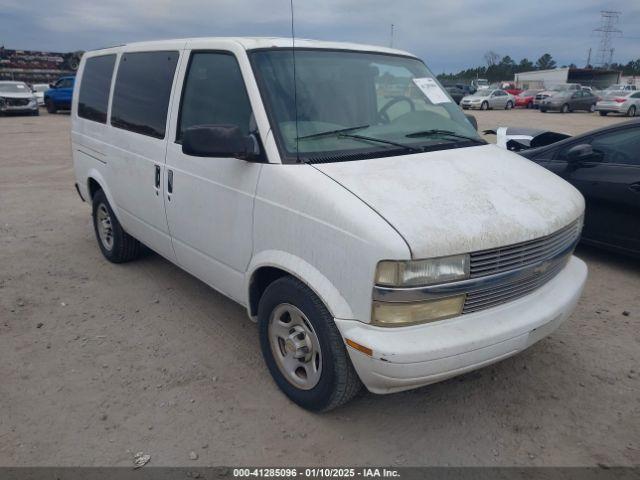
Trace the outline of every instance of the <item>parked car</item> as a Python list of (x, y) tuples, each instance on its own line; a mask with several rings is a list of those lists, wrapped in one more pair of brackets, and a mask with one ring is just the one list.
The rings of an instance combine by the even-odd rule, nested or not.
[[(142, 243), (247, 308), (248, 316), (257, 321), (262, 353), (277, 386), (297, 404), (312, 410), (327, 410), (348, 401), (364, 385), (374, 393), (391, 393), (436, 382), (514, 355), (552, 332), (569, 316), (580, 296), (588, 272), (584, 263), (571, 255), (582, 225), (583, 197), (565, 181), (515, 154), (484, 142), (422, 61), (406, 52), (385, 48), (296, 39), (293, 57), (291, 39), (206, 38), (133, 44), (86, 53), (81, 60), (71, 116), (72, 150), (78, 193), (91, 204), (97, 244), (106, 259), (117, 264), (137, 258)], [(404, 83), (408, 96), (389, 98), (373, 94), (384, 84)], [(291, 94), (296, 61), (297, 95)]]
[(0, 81), (0, 114), (23, 114), (38, 115), (39, 111), (36, 97), (26, 83), (14, 81)]
[(515, 96), (515, 102), (514, 106), (516, 107), (533, 108), (533, 104), (535, 96), (541, 91), (539, 90), (526, 90)]
[(39, 106), (43, 106), (44, 104), (44, 93), (50, 88), (48, 84), (35, 84), (33, 85), (32, 86), (32, 90), (37, 99), (38, 105)]
[(498, 87), (501, 89), (514, 96), (516, 96), (520, 94), (523, 90), (517, 87), (515, 83), (516, 82), (502, 82), (502, 84)]
[(614, 84), (610, 86), (605, 90), (612, 91), (637, 91), (638, 89), (636, 85), (634, 84)]
[(460, 104), (460, 102), (465, 95), (467, 95), (463, 90), (455, 86), (447, 86), (445, 88), (456, 104)]
[(547, 90), (544, 90), (538, 93), (534, 98), (533, 104), (534, 108), (539, 108), (542, 101), (555, 94), (559, 92), (574, 91), (581, 90), (581, 85), (577, 84), (559, 84)]
[(62, 77), (53, 84), (51, 84), (49, 89), (44, 94), (44, 102), (48, 112), (53, 114), (60, 110), (70, 110), (75, 77), (71, 76)]
[(499, 89), (480, 89), (473, 94), (465, 97), (461, 100), (460, 104), (463, 109), (478, 109), (483, 110), (501, 108), (509, 110), (515, 105), (515, 97)]
[(480, 78), (472, 80), (471, 85), (477, 90), (489, 88), (490, 85), (488, 80), (486, 79), (481, 79)]
[(559, 111), (562, 113), (566, 113), (579, 110), (584, 110), (594, 112), (598, 98), (587, 90), (581, 89), (579, 90), (568, 90), (558, 91), (542, 100), (539, 107), (541, 112), (552, 111)]
[(520, 154), (554, 172), (575, 186), (586, 198), (586, 211), (585, 222), (582, 238), (584, 242), (640, 257), (640, 120), (632, 120), (569, 138), (542, 148), (519, 151)]
[(640, 114), (640, 91), (628, 90), (626, 91), (615, 91), (608, 94), (596, 103), (596, 111), (598, 111), (600, 115), (605, 116), (610, 113), (617, 113), (633, 117)]

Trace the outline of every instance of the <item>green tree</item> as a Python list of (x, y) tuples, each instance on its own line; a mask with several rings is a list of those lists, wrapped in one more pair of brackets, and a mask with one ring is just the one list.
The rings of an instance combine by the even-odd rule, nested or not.
[(552, 58), (552, 56), (548, 53), (544, 53), (536, 62), (536, 67), (541, 70), (551, 69), (556, 68), (556, 63)]
[(524, 59), (521, 59), (517, 67), (517, 71), (519, 72), (523, 72), (530, 71), (535, 69), (535, 65), (529, 60), (526, 58), (522, 58)]

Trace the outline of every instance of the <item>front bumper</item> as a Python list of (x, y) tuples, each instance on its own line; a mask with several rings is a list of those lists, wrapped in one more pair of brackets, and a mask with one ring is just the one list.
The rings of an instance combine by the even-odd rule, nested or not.
[(347, 347), (352, 362), (362, 381), (371, 392), (383, 394), (406, 390), (434, 383), (493, 363), (518, 353), (553, 332), (572, 312), (580, 296), (587, 277), (586, 263), (572, 256), (566, 266), (549, 282), (525, 297), (490, 309), (428, 324), (395, 328), (377, 327), (357, 321), (336, 319), (336, 323), (343, 337), (372, 349), (373, 357), (368, 356), (352, 348)]
[(18, 106), (6, 105), (7, 104), (0, 105), (0, 113), (13, 113), (17, 114), (22, 113), (31, 113), (39, 109), (37, 102), (34, 102), (27, 105), (22, 106)]
[(481, 107), (482, 102), (478, 103), (462, 103), (460, 104), (462, 108), (467, 109), (480, 109)]

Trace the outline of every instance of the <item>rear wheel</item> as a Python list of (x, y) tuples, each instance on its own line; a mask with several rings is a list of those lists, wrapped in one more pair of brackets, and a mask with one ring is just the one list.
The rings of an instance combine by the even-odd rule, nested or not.
[(544, 108), (540, 108), (539, 110), (541, 113), (545, 113), (548, 111)]
[(505, 107), (506, 110), (509, 110), (513, 108), (513, 103), (510, 101), (508, 101)]
[(105, 195), (103, 190), (99, 190), (93, 197), (93, 220), (95, 233), (100, 249), (107, 260), (114, 263), (122, 263), (127, 262), (139, 257), (141, 249), (140, 242), (125, 232), (119, 223)]
[(57, 109), (54, 102), (50, 99), (46, 99), (45, 104), (46, 108), (48, 113), (53, 114), (57, 113)]
[(561, 113), (568, 113), (570, 110), (569, 105), (567, 104), (563, 104), (561, 108)]
[(626, 114), (629, 117), (634, 117), (636, 114), (636, 107), (637, 106), (634, 105), (630, 106)]
[(314, 411), (326, 411), (337, 407), (353, 398), (361, 388), (362, 384), (350, 361), (343, 339), (335, 324), (331, 315), (320, 299), (304, 284), (295, 278), (287, 276), (279, 279), (269, 285), (260, 299), (258, 311), (260, 342), (263, 355), (268, 368), (278, 387), (294, 402), (304, 408)]

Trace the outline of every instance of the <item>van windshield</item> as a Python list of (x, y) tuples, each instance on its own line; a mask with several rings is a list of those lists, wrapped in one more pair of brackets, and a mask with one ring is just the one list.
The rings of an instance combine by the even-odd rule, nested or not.
[(438, 149), (465, 147), (482, 143), (475, 129), (422, 62), (414, 58), (395, 55), (335, 50), (295, 49), (295, 66), (296, 88), (293, 83), (293, 50), (283, 48), (250, 51), (250, 58), (280, 151), (284, 162), (309, 161), (340, 161), (389, 156)]

